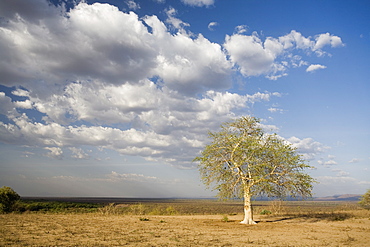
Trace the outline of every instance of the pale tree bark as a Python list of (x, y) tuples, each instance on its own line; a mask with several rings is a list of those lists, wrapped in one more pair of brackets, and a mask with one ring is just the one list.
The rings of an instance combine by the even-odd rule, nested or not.
[(244, 220), (239, 223), (246, 224), (257, 224), (255, 223), (257, 222), (253, 221), (253, 216), (251, 202), (251, 197), (249, 193), (245, 192), (244, 195)]

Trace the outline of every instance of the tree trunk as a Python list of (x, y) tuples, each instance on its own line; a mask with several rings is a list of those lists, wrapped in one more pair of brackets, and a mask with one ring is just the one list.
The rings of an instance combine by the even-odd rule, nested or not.
[(245, 217), (244, 215), (244, 220), (239, 223), (246, 224), (255, 224), (257, 223), (253, 221), (252, 207), (251, 204), (251, 195), (250, 197), (249, 193), (245, 192), (244, 195), (244, 211)]

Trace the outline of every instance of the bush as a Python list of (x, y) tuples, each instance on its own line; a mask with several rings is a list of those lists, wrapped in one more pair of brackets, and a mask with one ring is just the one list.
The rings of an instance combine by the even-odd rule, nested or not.
[(18, 200), (19, 202), (20, 197), (12, 188), (5, 186), (4, 186), (0, 188), (0, 213), (7, 213), (11, 212), (16, 208), (14, 207), (16, 204)]
[(266, 209), (263, 210), (259, 213), (262, 215), (268, 215), (272, 214), (272, 212), (268, 210), (264, 210)]

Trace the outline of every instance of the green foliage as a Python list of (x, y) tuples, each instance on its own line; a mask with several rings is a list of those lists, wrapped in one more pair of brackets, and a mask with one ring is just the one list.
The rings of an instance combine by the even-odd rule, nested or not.
[(85, 203), (71, 202), (49, 201), (40, 201), (26, 200), (22, 200), (17, 203), (16, 207), (16, 211), (23, 212), (27, 211), (34, 212), (50, 212), (54, 213), (65, 212), (94, 212), (98, 210), (101, 206), (101, 205), (94, 203)]
[(174, 207), (170, 206), (168, 206), (165, 210), (166, 215), (174, 215), (178, 213), (175, 209)]
[(260, 214), (263, 215), (268, 215), (272, 214), (272, 212), (268, 210), (265, 209), (261, 211)]
[(221, 126), (221, 131), (213, 133), (209, 132), (211, 143), (205, 147), (200, 156), (193, 160), (199, 162), (199, 169), (204, 183), (209, 187), (213, 187), (219, 191), (218, 196), (225, 199), (236, 198), (241, 198), (247, 194), (247, 197), (261, 195), (284, 198), (288, 196), (299, 197), (310, 197), (314, 180), (307, 174), (303, 172), (304, 169), (310, 168), (292, 146), (275, 134), (268, 134), (263, 132), (258, 119), (251, 117), (243, 117), (232, 122), (226, 123)]
[(359, 203), (362, 207), (366, 209), (370, 209), (370, 190), (369, 188), (365, 194), (361, 196), (361, 199)]
[(229, 219), (227, 215), (223, 215), (223, 217), (221, 221), (224, 222), (229, 222)]
[(0, 213), (7, 213), (13, 211), (17, 201), (20, 200), (20, 196), (11, 188), (6, 186), (4, 186), (0, 188)]

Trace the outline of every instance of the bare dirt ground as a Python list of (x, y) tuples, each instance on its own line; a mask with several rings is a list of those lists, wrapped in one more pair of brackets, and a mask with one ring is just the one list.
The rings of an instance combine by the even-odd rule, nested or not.
[(346, 219), (334, 220), (327, 217), (322, 218), (299, 216), (274, 216), (256, 215), (255, 220), (260, 222), (255, 225), (243, 225), (238, 222), (244, 218), (242, 214), (227, 216), (227, 222), (224, 215), (176, 215), (172, 216), (158, 215), (104, 215), (96, 213), (82, 214), (14, 214), (0, 215), (0, 246), (134, 246), (362, 246), (370, 246), (370, 216), (368, 212), (362, 210), (360, 216), (354, 216)]

